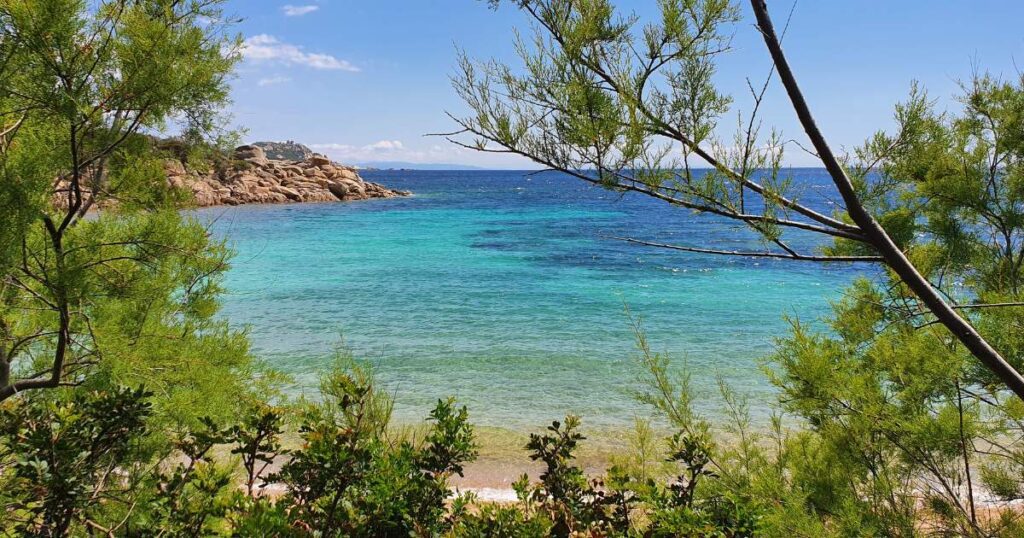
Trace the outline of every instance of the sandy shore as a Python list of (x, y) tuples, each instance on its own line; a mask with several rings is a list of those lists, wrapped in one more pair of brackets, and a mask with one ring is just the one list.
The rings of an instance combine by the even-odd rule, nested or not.
[[(472, 491), (483, 499), (497, 501), (513, 501), (517, 499), (511, 485), (525, 473), (533, 481), (538, 481), (545, 464), (532, 461), (525, 447), (529, 439), (529, 433), (512, 431), (498, 428), (478, 427), (476, 433), (479, 453), (477, 459), (466, 465), (462, 477), (455, 476), (450, 482), (457, 491)], [(630, 431), (589, 431), (585, 429), (581, 431), (588, 437), (579, 446), (576, 462), (589, 476), (599, 476), (609, 467), (615, 458), (624, 456), (629, 450)]]

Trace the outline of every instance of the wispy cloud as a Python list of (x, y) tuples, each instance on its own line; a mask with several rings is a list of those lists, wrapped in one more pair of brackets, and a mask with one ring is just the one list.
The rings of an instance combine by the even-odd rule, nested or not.
[(349, 158), (366, 158), (373, 155), (377, 156), (401, 152), (405, 146), (400, 140), (383, 140), (361, 146), (348, 144), (334, 143), (328, 143), (310, 144), (310, 148), (329, 151), (337, 155)]
[(318, 10), (320, 6), (314, 5), (304, 5), (298, 6), (289, 4), (282, 7), (282, 10), (286, 16), (293, 17), (302, 16)]
[(262, 87), (285, 83), (291, 81), (291, 77), (281, 76), (272, 76), (274, 77), (261, 78), (257, 83), (257, 85)]
[(248, 38), (243, 42), (242, 52), (245, 58), (255, 62), (268, 61), (275, 61), (292, 65), (301, 65), (320, 70), (339, 70), (353, 72), (357, 72), (361, 70), (346, 60), (339, 59), (329, 54), (305, 52), (298, 46), (282, 42), (275, 37), (267, 34), (259, 34)]

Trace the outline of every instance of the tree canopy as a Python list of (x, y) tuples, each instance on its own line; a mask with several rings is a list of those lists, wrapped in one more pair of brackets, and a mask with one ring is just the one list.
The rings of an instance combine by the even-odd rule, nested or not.
[(200, 222), (178, 211), (189, 199), (168, 187), (162, 159), (150, 137), (173, 128), (191, 139), (216, 137), (222, 124), (219, 110), (228, 98), (228, 79), (238, 58), (238, 38), (228, 32), (219, 0), (114, 0), (96, 3), (83, 0), (2, 0), (0, 4), (0, 204), (4, 224), (0, 229), (0, 401), (24, 391), (106, 380), (133, 385), (143, 382), (168, 393), (167, 412), (201, 397), (202, 387), (232, 379), (228, 372), (249, 364), (246, 339), (214, 319), (219, 277), (227, 267), (225, 246), (211, 239)]

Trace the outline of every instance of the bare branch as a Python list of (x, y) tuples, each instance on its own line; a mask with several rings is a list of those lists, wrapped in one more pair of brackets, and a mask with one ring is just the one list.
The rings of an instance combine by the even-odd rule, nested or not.
[(828, 262), (851, 262), (880, 263), (884, 261), (880, 256), (831, 256), (805, 255), (794, 252), (781, 253), (766, 251), (735, 251), (692, 247), (654, 242), (623, 237), (613, 237), (611, 238), (631, 243), (667, 249), (681, 251), (705, 254), (745, 257), (780, 259), (799, 261)]

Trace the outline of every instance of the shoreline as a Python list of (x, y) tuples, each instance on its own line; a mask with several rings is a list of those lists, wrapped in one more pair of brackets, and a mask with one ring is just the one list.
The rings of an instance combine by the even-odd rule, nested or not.
[[(463, 477), (455, 476), (450, 481), (452, 488), (459, 491), (471, 491), (499, 497), (493, 500), (515, 500), (512, 484), (524, 474), (528, 475), (532, 482), (537, 482), (544, 469), (544, 463), (531, 460), (526, 447), (530, 434), (543, 432), (549, 424), (543, 424), (531, 432), (521, 432), (490, 426), (475, 427), (475, 438), (478, 445), (478, 454), (475, 460), (465, 465)], [(601, 475), (614, 463), (616, 458), (626, 458), (631, 452), (631, 442), (634, 429), (628, 428), (591, 430), (583, 427), (580, 431), (586, 438), (580, 443), (574, 459), (575, 464), (581, 468), (587, 476), (595, 477)], [(667, 429), (652, 427), (652, 437), (658, 442), (669, 435)]]

